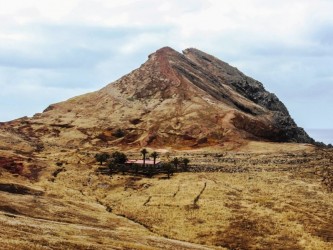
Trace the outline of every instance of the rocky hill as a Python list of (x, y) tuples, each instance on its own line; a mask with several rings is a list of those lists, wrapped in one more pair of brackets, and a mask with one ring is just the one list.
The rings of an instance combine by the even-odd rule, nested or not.
[(32, 118), (25, 118), (2, 124), (2, 128), (10, 128), (11, 132), (27, 139), (40, 147), (55, 145), (66, 147), (115, 146), (138, 147), (148, 145), (162, 147), (170, 146), (175, 147), (197, 147), (211, 145), (223, 145), (229, 142), (241, 142), (250, 140), (284, 142), (312, 143), (313, 141), (302, 128), (299, 128), (290, 116), (286, 107), (275, 95), (266, 91), (261, 83), (245, 75), (236, 68), (214, 57), (196, 49), (185, 49), (182, 54), (166, 46), (150, 55), (147, 61), (139, 68), (126, 75), (98, 91), (73, 98), (63, 102), (50, 105), (42, 114), (37, 114)]
[[(311, 145), (313, 141), (291, 118), (286, 108), (275, 95), (266, 91), (261, 83), (245, 75), (235, 68), (210, 55), (195, 49), (187, 49), (181, 54), (170, 48), (162, 48), (151, 55), (141, 67), (98, 91), (73, 98), (63, 102), (51, 105), (42, 113), (0, 124), (0, 234), (1, 249), (226, 249), (333, 249), (333, 207), (331, 190), (332, 150)], [(139, 159), (141, 147), (147, 147), (149, 154), (156, 150), (159, 154), (159, 159), (166, 162), (175, 157), (190, 159), (189, 172), (176, 172), (169, 180), (164, 173), (148, 178), (139, 174), (117, 174), (95, 160), (94, 155), (98, 152), (112, 153), (116, 150), (124, 151), (130, 159)]]

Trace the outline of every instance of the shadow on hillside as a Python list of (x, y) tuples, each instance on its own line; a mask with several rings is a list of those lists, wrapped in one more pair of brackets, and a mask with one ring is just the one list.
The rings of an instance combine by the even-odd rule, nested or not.
[(149, 177), (153, 177), (153, 176), (162, 174), (166, 174), (165, 178), (170, 178), (175, 172), (179, 172), (180, 171), (176, 171), (173, 167), (169, 166), (154, 166), (156, 167), (148, 166), (144, 167), (140, 165), (141, 166), (133, 165), (127, 165), (123, 164), (125, 165), (115, 165), (111, 167), (101, 166), (96, 170), (96, 172), (104, 175), (110, 175), (110, 176), (114, 174), (133, 175)]

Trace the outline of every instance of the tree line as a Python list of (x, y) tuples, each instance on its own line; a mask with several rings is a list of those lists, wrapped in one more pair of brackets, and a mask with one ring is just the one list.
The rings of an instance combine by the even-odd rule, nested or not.
[[(190, 160), (187, 158), (180, 158), (176, 157), (169, 161), (160, 163), (157, 166), (156, 161), (160, 154), (155, 151), (149, 154), (149, 152), (148, 150), (144, 148), (139, 152), (142, 156), (142, 165), (138, 164), (128, 164), (128, 158), (126, 154), (122, 152), (116, 151), (111, 154), (107, 153), (99, 153), (95, 155), (95, 160), (100, 163), (101, 167), (105, 162), (109, 170), (110, 174), (122, 172), (123, 174), (128, 173), (143, 174), (151, 177), (155, 174), (166, 173), (168, 178), (175, 172), (184, 172), (188, 171), (189, 167)], [(153, 158), (153, 164), (146, 165), (146, 161), (148, 155)]]

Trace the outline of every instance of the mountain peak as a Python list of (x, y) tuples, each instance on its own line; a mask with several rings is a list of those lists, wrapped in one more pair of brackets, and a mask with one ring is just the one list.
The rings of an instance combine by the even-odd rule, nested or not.
[[(153, 146), (168, 147), (187, 147), (215, 145), (223, 145), (230, 142), (239, 143), (243, 141), (256, 140), (288, 142), (288, 141), (309, 143), (314, 142), (303, 129), (299, 128), (290, 116), (287, 109), (275, 95), (266, 91), (261, 83), (245, 75), (237, 69), (213, 56), (194, 48), (185, 49), (182, 54), (169, 47), (163, 47), (150, 55), (148, 60), (137, 69), (119, 79), (99, 91), (74, 98), (67, 101), (50, 106), (44, 113), (33, 118), (34, 124), (51, 124), (59, 130), (57, 140), (79, 146), (83, 142), (92, 146), (101, 145)], [(120, 138), (113, 135), (117, 129), (122, 129), (124, 135)], [(67, 130), (61, 133), (61, 129)], [(72, 128), (74, 133), (69, 132)]]
[(166, 58), (174, 56), (180, 56), (181, 54), (172, 48), (167, 46), (166, 46), (157, 50), (153, 53), (148, 56), (149, 59), (161, 58)]
[(168, 46), (164, 46), (166, 47), (163, 47), (157, 50), (156, 53), (168, 53), (166, 54), (173, 53), (178, 53), (176, 50)]

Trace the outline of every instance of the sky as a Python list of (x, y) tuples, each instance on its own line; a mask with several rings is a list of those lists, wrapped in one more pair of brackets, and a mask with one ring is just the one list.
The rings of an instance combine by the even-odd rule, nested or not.
[(147, 60), (147, 56), (162, 47), (169, 46), (180, 52), (184, 49), (193, 47), (211, 54), (236, 67), (247, 75), (263, 83), (267, 90), (276, 94), (286, 106), (298, 125), (307, 129), (333, 129), (333, 14), (333, 1), (329, 0), (170, 0), (55, 0), (0, 0), (0, 121), (5, 121), (41, 112), (50, 104), (81, 94), (97, 90), (138, 67)]

